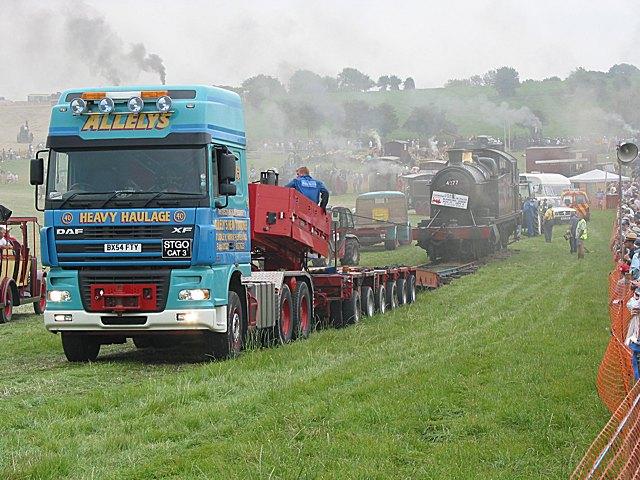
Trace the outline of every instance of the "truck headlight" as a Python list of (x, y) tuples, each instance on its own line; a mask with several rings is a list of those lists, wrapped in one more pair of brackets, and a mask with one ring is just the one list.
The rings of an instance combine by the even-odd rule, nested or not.
[(51, 290), (47, 292), (47, 300), (53, 302), (58, 303), (63, 302), (67, 302), (71, 300), (71, 296), (69, 291), (61, 290)]
[(178, 299), (184, 301), (188, 300), (197, 301), (207, 300), (210, 299), (210, 290), (206, 289), (186, 289), (179, 292)]

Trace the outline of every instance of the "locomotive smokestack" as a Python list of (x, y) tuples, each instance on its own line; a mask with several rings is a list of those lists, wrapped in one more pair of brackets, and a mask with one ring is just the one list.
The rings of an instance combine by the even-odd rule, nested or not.
[(462, 163), (463, 153), (466, 151), (462, 149), (452, 149), (447, 152), (448, 154), (448, 159), (450, 164), (458, 164)]

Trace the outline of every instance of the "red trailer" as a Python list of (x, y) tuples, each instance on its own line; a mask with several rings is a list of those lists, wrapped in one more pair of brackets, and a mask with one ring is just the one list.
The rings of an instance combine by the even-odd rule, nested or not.
[[(362, 315), (369, 316), (415, 300), (416, 284), (416, 271), (414, 267), (368, 268), (353, 267), (331, 268), (307, 268), (307, 256), (312, 253), (328, 256), (332, 220), (315, 204), (295, 190), (273, 185), (249, 184), (250, 220), (254, 270), (250, 276), (241, 278), (247, 296), (248, 314), (247, 334), (254, 335), (262, 330), (272, 330), (280, 342), (287, 343), (296, 338), (307, 337), (316, 325), (329, 325), (340, 327), (357, 322)], [(241, 348), (240, 342), (234, 348)]]
[(40, 314), (44, 312), (46, 300), (46, 283), (44, 279), (44, 274), (35, 255), (36, 236), (39, 230), (36, 217), (11, 217), (0, 225), (6, 229), (0, 241), (0, 324), (10, 321), (13, 315), (13, 308), (17, 306), (32, 303), (36, 314)]

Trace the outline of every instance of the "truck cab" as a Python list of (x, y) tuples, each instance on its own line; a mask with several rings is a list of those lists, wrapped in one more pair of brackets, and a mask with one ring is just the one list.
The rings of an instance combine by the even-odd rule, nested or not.
[(44, 225), (41, 231), (42, 262), (49, 267), (44, 325), (51, 332), (61, 334), (65, 354), (72, 362), (96, 358), (101, 344), (122, 343), (131, 337), (140, 346), (171, 334), (211, 332), (216, 343), (234, 319), (230, 306), (231, 293), (242, 296), (241, 276), (250, 274), (250, 243), (244, 121), (240, 97), (232, 92), (205, 85), (114, 87), (66, 90), (52, 110), (46, 151), (39, 152), (31, 164), (31, 184), (45, 184)]

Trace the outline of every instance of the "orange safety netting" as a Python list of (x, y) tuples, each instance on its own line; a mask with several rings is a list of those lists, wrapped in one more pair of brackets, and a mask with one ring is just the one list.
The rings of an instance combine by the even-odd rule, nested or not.
[[(609, 276), (609, 312), (611, 324), (611, 337), (598, 371), (597, 380), (597, 390), (602, 401), (613, 414), (606, 426), (597, 437), (571, 476), (572, 479), (633, 479), (640, 478), (640, 382), (635, 382), (632, 360), (632, 353), (628, 346), (624, 344), (631, 317), (626, 304), (632, 294), (630, 281), (616, 268)], [(612, 244), (616, 235), (615, 226), (612, 235)]]

